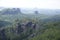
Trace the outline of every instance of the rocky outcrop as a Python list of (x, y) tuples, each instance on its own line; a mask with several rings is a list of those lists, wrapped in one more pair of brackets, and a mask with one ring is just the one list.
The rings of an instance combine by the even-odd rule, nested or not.
[[(15, 28), (14, 27), (8, 28), (7, 29), (4, 28), (0, 30), (0, 40), (7, 40), (7, 37), (8, 37), (8, 40), (10, 40), (10, 37), (19, 35), (19, 38), (22, 33), (23, 36), (22, 36), (23, 39), (25, 37), (25, 38), (31, 38), (32, 37), (34, 37), (36, 34), (35, 31), (38, 30), (38, 27), (40, 27), (36, 23), (33, 23), (33, 22), (26, 22), (26, 23), (17, 23)], [(6, 35), (6, 34), (8, 34)], [(7, 35), (9, 35), (7, 36)], [(12, 35), (10, 36), (10, 35)], [(20, 39), (21, 39), (21, 38)]]
[(6, 38), (5, 29), (1, 29), (3, 30), (0, 30), (0, 40), (6, 40)]
[(20, 9), (21, 8), (6, 8), (4, 9), (0, 12), (4, 15), (10, 14), (9, 15), (11, 14), (14, 15), (15, 14), (22, 13)]
[(25, 23), (27, 24), (23, 23), (19, 24), (20, 23), (17, 24), (16, 29), (17, 33), (19, 33), (27, 31), (27, 29), (36, 30), (38, 30), (38, 26), (39, 27), (36, 23), (30, 22)]

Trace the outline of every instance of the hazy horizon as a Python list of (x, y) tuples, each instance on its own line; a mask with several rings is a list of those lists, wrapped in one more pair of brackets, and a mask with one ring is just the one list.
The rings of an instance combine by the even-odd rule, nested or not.
[(11, 8), (15, 8), (13, 7), (18, 8), (32, 8), (45, 9), (60, 9), (60, 0), (0, 0), (0, 7)]

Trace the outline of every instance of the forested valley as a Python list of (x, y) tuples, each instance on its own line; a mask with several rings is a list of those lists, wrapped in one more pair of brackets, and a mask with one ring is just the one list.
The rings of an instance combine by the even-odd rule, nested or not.
[[(17, 8), (5, 8), (1, 10), (0, 13), (0, 40), (60, 40), (60, 14), (54, 15), (50, 15), (40, 14), (37, 10), (32, 13), (34, 14), (27, 13), (29, 14), (23, 14), (25, 13), (21, 12), (21, 9)], [(60, 13), (60, 12), (53, 12), (49, 11), (52, 13)], [(43, 12), (46, 13), (48, 12)]]

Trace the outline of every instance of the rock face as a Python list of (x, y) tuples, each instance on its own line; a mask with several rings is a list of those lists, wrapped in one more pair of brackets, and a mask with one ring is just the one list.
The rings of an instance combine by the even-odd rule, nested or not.
[(39, 12), (37, 11), (35, 11), (35, 14), (39, 14)]
[(31, 22), (29, 22), (24, 26), (31, 27), (33, 23)]
[(21, 13), (21, 12), (20, 8), (7, 8), (2, 10), (4, 11), (0, 13), (4, 14), (2, 15), (9, 14), (14, 14), (12, 15), (16, 14)]
[(21, 24), (18, 23), (17, 26), (16, 30), (18, 31), (16, 31), (19, 35), (19, 33), (23, 32), (23, 27), (22, 29)]
[(31, 28), (31, 30), (35, 30), (39, 27), (36, 23), (28, 22), (25, 24), (26, 23), (20, 24), (18, 23), (16, 27), (16, 29), (17, 33), (21, 33), (22, 32), (27, 31), (27, 29)]
[[(34, 37), (35, 36), (35, 33), (34, 32), (37, 30), (37, 27), (39, 27), (39, 26), (37, 26), (37, 24), (32, 22), (27, 22), (27, 23), (18, 23), (16, 24), (16, 28), (13, 28), (13, 27), (11, 28), (10, 29), (8, 28), (8, 30), (5, 29), (4, 27), (2, 30), (0, 30), (0, 40), (7, 40), (6, 36), (7, 37), (7, 35), (11, 35), (12, 34), (13, 37), (14, 35), (21, 35), (23, 33), (24, 35), (23, 37), (28, 37), (29, 39), (30, 37)], [(6, 35), (6, 33), (9, 33)], [(8, 40), (10, 40), (10, 38)], [(12, 33), (10, 34), (10, 33)], [(10, 37), (10, 36), (9, 36)]]
[(0, 30), (0, 38), (1, 36), (0, 40), (6, 40), (5, 29), (1, 29), (3, 30)]

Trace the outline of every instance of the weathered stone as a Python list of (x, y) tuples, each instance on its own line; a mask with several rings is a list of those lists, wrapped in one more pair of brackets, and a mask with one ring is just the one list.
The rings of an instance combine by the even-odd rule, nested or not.
[(6, 40), (5, 29), (1, 29), (3, 30), (0, 30), (0, 34), (1, 40)]
[(32, 26), (32, 22), (28, 22), (26, 25), (27, 27), (31, 27)]
[(23, 29), (21, 25), (21, 24), (18, 23), (16, 28), (16, 32), (20, 34), (22, 31), (23, 33)]

